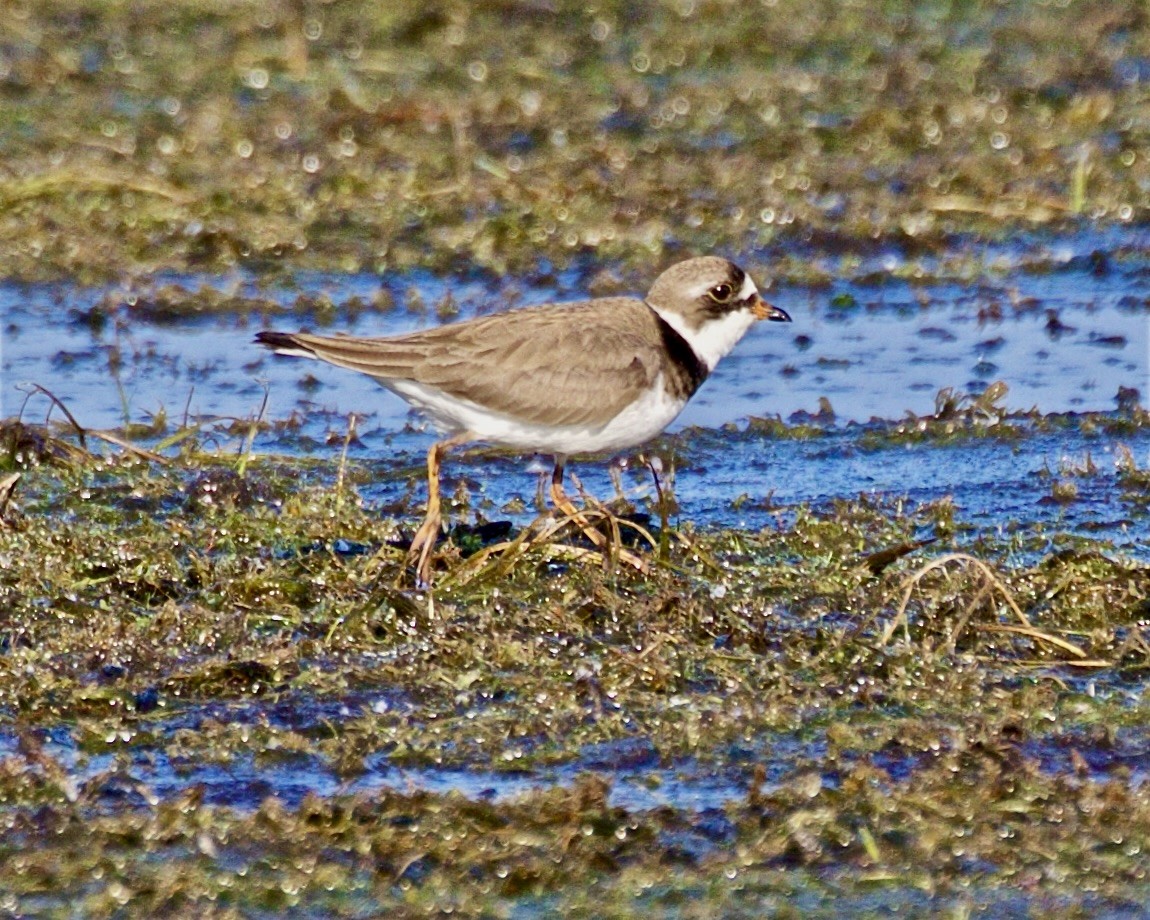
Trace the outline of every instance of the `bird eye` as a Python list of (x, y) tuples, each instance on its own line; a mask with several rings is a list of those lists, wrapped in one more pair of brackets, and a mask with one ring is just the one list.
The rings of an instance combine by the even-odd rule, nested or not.
[(732, 286), (726, 283), (722, 283), (717, 285), (708, 291), (708, 297), (718, 303), (726, 302), (731, 296), (733, 292)]

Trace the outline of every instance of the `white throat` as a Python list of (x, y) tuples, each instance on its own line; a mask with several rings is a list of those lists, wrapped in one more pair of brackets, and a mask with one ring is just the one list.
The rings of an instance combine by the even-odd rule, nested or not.
[[(694, 352), (704, 363), (709, 371), (713, 371), (721, 359), (727, 355), (744, 336), (756, 320), (750, 309), (741, 309), (714, 319), (705, 320), (699, 327), (691, 327), (685, 317), (678, 312), (662, 310), (653, 305), (647, 304), (689, 344)], [(757, 288), (748, 274), (737, 297), (743, 301), (757, 292)], [(700, 290), (696, 296), (703, 296), (706, 291)]]

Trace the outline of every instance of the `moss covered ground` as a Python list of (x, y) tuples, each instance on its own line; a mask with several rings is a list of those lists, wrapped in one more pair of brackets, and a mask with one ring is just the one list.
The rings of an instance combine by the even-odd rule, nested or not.
[[(637, 544), (650, 572), (613, 564), (565, 533), (542, 539), (516, 524), (503, 551), (466, 529), (446, 543), (433, 592), (395, 587), (418, 502), (381, 510), (359, 496), (372, 471), (361, 463), (252, 454), (248, 419), (225, 433), (244, 444), (238, 456), (174, 422), (103, 435), (7, 418), (0, 429), (0, 911), (15, 916), (568, 916), (1143, 915), (1150, 893), (1149, 571), (1143, 554), (1105, 534), (1009, 521), (974, 538), (952, 502), (856, 495), (780, 509), (777, 525), (751, 532), (675, 517)], [(145, 2), (46, 0), (0, 6), (0, 272), (8, 282), (126, 283), (174, 272), (294, 278), (304, 271), (544, 272), (580, 262), (636, 279), (685, 253), (751, 253), (777, 283), (821, 284), (812, 251), (846, 260), (888, 247), (940, 257), (1022, 233), (1097, 225), (1127, 262), (1142, 258), (1150, 186), (1149, 19), (1143, 2), (605, 2)], [(934, 416), (860, 428), (853, 449), (942, 452), (989, 439), (1011, 444), (1060, 427), (1144, 443), (1147, 418), (1135, 393), (1114, 413), (1008, 419), (991, 391), (974, 400), (941, 393)], [(1135, 531), (1146, 526), (1148, 479), (1144, 453), (1127, 451), (1103, 470), (1086, 461), (1051, 473), (1049, 501), (1073, 505), (1087, 481)], [(818, 424), (753, 421), (762, 437), (819, 438)]]

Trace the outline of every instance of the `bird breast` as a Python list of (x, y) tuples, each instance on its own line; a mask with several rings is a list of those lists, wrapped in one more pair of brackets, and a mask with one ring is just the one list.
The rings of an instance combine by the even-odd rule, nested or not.
[(516, 419), (502, 413), (495, 413), (472, 402), (410, 380), (381, 381), (423, 414), (438, 428), (447, 433), (470, 433), (480, 440), (524, 451), (565, 455), (611, 451), (637, 446), (660, 434), (682, 411), (687, 399), (669, 392), (661, 373), (653, 386), (640, 393), (639, 397), (615, 415), (576, 426), (556, 426)]

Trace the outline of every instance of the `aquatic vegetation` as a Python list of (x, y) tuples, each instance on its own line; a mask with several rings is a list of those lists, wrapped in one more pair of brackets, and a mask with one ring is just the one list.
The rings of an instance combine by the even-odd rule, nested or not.
[[(78, 334), (0, 430), (0, 911), (14, 915), (633, 916), (1140, 914), (1148, 901), (1150, 600), (1147, 413), (1139, 392), (1150, 158), (1144, 127), (1150, 28), (1137, 0), (1101, 4), (805, 3), (794, 0), (403, 4), (41, 0), (6, 5), (0, 39), (0, 242), (9, 308), (5, 348), (24, 331)], [(146, 341), (178, 328), (238, 332), (277, 316), (341, 328), (368, 314), (444, 320), (550, 291), (604, 294), (642, 289), (654, 264), (713, 250), (747, 256), (748, 268), (809, 307), (792, 351), (759, 356), (774, 386), (810, 386), (795, 415), (762, 398), (728, 429), (679, 431), (628, 462), (618, 539), (651, 560), (647, 574), (622, 567), (535, 515), (529, 486), (492, 487), (512, 466), (498, 452), (458, 463), (440, 585), (432, 595), (393, 588), (416, 507), (419, 457), (318, 399), (324, 382), (302, 374), (282, 388), (307, 401), (270, 415), (259, 385), (218, 416), (190, 411), (190, 390), (220, 376), (215, 353), (178, 363)], [(894, 360), (954, 359), (913, 382), (926, 405), (888, 388), (874, 420), (839, 403), (833, 383), (861, 365), (826, 333), (891, 317), (916, 325)], [(1118, 375), (1089, 412), (1020, 411), (999, 382), (1022, 357), (1017, 330)], [(51, 377), (84, 367), (113, 381), (113, 422), (95, 421), (55, 394)], [(1098, 310), (1095, 287), (1072, 304), (1056, 289), (1084, 278), (1119, 280)], [(101, 291), (81, 304), (22, 281), (60, 281)], [(129, 387), (132, 368), (164, 399), (141, 409)], [(660, 489), (647, 487), (652, 456), (663, 462)]]
[[(896, 901), (928, 884), (947, 902), (961, 903), (973, 878), (992, 892), (1019, 874), (1053, 898), (1090, 885), (1117, 905), (1141, 896), (1141, 848), (1150, 841), (1150, 803), (1126, 767), (1145, 755), (1145, 708), (1121, 688), (1149, 668), (1150, 572), (1101, 541), (1084, 538), (1016, 566), (982, 533), (975, 549), (953, 504), (863, 497), (789, 510), (786, 526), (744, 532), (672, 526), (647, 575), (521, 530), (515, 551), (446, 557), (447, 573), (433, 596), (390, 588), (404, 556), (396, 522), (356, 498), (361, 471), (251, 455), (240, 475), (236, 458), (198, 449), (193, 434), (162, 464), (118, 448), (85, 451), (71, 434), (42, 431), (24, 459), (0, 529), (0, 820), (0, 885), (11, 908), (80, 898), (96, 914), (218, 901), (240, 910), (305, 908), (341, 915), (357, 904), (409, 911), (431, 903), (470, 915), (546, 900), (580, 910), (589, 889), (612, 905), (632, 897), (638, 878), (652, 903), (705, 892), (708, 905), (744, 904), (797, 888), (820, 892), (831, 869), (842, 897)], [(711, 789), (718, 803), (698, 812), (672, 791), (681, 782)], [(495, 798), (433, 788), (443, 770), (455, 786), (512, 784)], [(29, 438), (27, 430), (6, 424), (5, 444)]]
[[(965, 233), (1005, 239), (1018, 229), (1087, 220), (1130, 225), (1146, 214), (1149, 152), (1139, 130), (1148, 32), (1136, 0), (1111, 4), (1103, 17), (1088, 3), (1009, 8), (987, 3), (861, 4), (835, 11), (790, 0), (758, 4), (702, 2), (580, 5), (561, 2), (510, 19), (500, 4), (394, 5), (354, 2), (277, 6), (253, 3), (81, 3), (45, 0), (11, 9), (0, 86), (6, 100), (0, 229), (9, 277), (99, 279), (174, 269), (220, 272), (239, 265), (267, 274), (307, 266), (352, 272), (399, 268), (537, 270), (541, 259), (562, 267), (586, 255), (635, 266), (684, 251), (745, 251), (798, 239), (818, 252), (851, 258), (892, 242), (911, 255), (896, 272), (915, 275), (914, 259)], [(792, 283), (828, 283), (835, 273), (784, 244), (771, 270)]]

